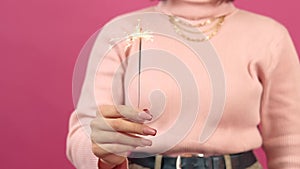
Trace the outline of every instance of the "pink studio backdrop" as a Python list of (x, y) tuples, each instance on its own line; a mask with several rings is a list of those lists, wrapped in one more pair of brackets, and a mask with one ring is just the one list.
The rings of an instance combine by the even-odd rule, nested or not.
[[(10, 169), (70, 169), (74, 168), (67, 160), (65, 156), (65, 140), (67, 132), (69, 114), (73, 111), (72, 94), (72, 75), (75, 62), (81, 48), (87, 39), (106, 22), (116, 15), (156, 3), (152, 1), (144, 0), (47, 0), (1, 0), (0, 5), (0, 50), (1, 54), (0, 69), (1, 108), (0, 119), (1, 146), (0, 163), (1, 168)], [(279, 1), (271, 0), (237, 0), (236, 6), (273, 17), (282, 23), (289, 29), (299, 52), (300, 49), (300, 35), (299, 9), (300, 1), (292, 0)], [(257, 153), (262, 156), (261, 152)]]

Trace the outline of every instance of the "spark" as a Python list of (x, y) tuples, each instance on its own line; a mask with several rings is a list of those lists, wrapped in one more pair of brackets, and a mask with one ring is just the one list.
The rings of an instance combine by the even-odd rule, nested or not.
[[(135, 27), (134, 31), (131, 33), (127, 33), (126, 37), (125, 35), (125, 39), (126, 45), (124, 51), (127, 51), (128, 49), (128, 48), (132, 47), (135, 41), (141, 39), (145, 41), (149, 41), (153, 42), (154, 40), (153, 32), (152, 32), (148, 30), (143, 30), (143, 28), (141, 26), (141, 19), (137, 19), (138, 23)], [(120, 40), (124, 38), (113, 38), (109, 41), (114, 43)], [(110, 47), (112, 48), (112, 44)]]

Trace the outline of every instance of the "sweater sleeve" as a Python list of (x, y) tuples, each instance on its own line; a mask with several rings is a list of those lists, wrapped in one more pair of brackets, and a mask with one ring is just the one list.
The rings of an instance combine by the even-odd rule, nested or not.
[(261, 77), (264, 92), (263, 93), (261, 111), (261, 131), (263, 139), (263, 147), (267, 155), (268, 165), (269, 169), (300, 169), (300, 89), (300, 72), (299, 59), (295, 48), (288, 32), (284, 27), (281, 27), (280, 32), (276, 34), (275, 39), (272, 44), (270, 58), (268, 63), (265, 63), (266, 69), (263, 77)]
[(76, 114), (77, 114), (75, 110), (71, 115), (70, 117), (69, 124), (69, 132), (67, 138), (67, 156), (70, 162), (78, 169), (98, 169), (97, 164), (97, 160), (96, 156), (92, 153), (91, 144), (90, 138), (78, 119)]
[[(84, 82), (81, 91), (80, 97), (75, 110), (70, 117), (69, 128), (69, 132), (67, 138), (67, 151), (66, 149), (67, 156), (71, 163), (78, 169), (98, 169), (98, 158), (92, 153), (92, 146), (90, 138), (91, 129), (90, 128), (90, 122), (96, 117), (96, 113), (99, 105), (107, 104), (108, 105), (123, 104), (122, 80), (124, 71), (122, 63), (122, 58), (124, 55), (124, 48), (117, 45), (110, 49), (109, 38), (109, 30), (104, 28), (97, 36), (90, 53), (85, 75)], [(113, 91), (114, 85), (116, 87)], [(112, 94), (114, 94), (114, 99), (112, 95)], [(114, 83), (113, 87), (112, 83)]]

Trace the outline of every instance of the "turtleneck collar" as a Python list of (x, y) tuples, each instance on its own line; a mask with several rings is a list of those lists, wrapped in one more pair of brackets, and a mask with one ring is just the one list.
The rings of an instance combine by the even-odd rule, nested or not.
[(185, 0), (169, 0), (165, 1), (160, 1), (157, 6), (158, 11), (165, 13), (169, 15), (173, 15), (181, 17), (192, 20), (196, 20), (205, 18), (221, 16), (222, 15), (228, 14), (232, 12), (236, 9), (233, 3), (231, 2), (226, 2), (219, 4), (209, 2), (205, 2), (205, 0), (195, 0), (191, 1)]

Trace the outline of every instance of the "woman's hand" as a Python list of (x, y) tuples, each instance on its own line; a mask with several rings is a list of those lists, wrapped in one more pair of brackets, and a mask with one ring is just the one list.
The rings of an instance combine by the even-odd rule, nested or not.
[(94, 154), (107, 165), (111, 165), (111, 169), (112, 168), (117, 165), (122, 164), (126, 158), (125, 155), (129, 152), (133, 150), (137, 147), (151, 146), (152, 144), (151, 140), (148, 140), (135, 135), (137, 134), (146, 136), (150, 135), (155, 136), (156, 134), (156, 130), (144, 124), (145, 121), (149, 121), (152, 119), (152, 115), (147, 111), (139, 111), (135, 110), (130, 107), (122, 105), (118, 106), (109, 105), (105, 105), (100, 107), (100, 112), (97, 112), (97, 117), (92, 121), (90, 125), (91, 129), (91, 138), (93, 145), (92, 149)]

